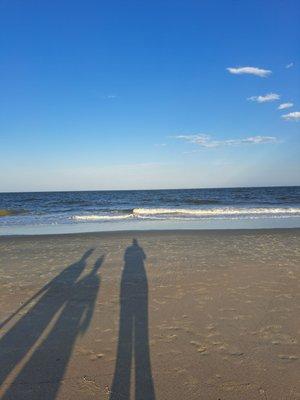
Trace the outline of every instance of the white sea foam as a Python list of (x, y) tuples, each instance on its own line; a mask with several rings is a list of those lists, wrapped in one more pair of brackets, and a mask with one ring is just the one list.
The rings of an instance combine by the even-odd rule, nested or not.
[(77, 216), (73, 216), (73, 219), (78, 220), (88, 220), (92, 221), (101, 220), (119, 220), (131, 218), (134, 216), (131, 214), (124, 214), (122, 215), (87, 215)]
[(185, 209), (153, 208), (149, 209), (145, 208), (137, 208), (133, 210), (133, 215), (137, 216), (166, 215), (171, 215), (173, 214), (178, 215), (197, 216), (208, 217), (210, 216), (235, 215), (295, 215), (300, 214), (300, 208), (296, 207), (282, 208), (268, 208), (264, 207), (258, 208), (239, 208), (227, 207), (225, 208), (199, 209)]
[(132, 210), (132, 212), (124, 214), (113, 214), (99, 215), (95, 214), (87, 215), (76, 215), (71, 218), (78, 221), (102, 221), (123, 220), (132, 218), (139, 219), (171, 219), (220, 218), (257, 218), (265, 216), (266, 217), (284, 217), (300, 215), (300, 207), (281, 207), (273, 208), (269, 207), (249, 208), (225, 207), (221, 208), (194, 209), (176, 208), (136, 208)]

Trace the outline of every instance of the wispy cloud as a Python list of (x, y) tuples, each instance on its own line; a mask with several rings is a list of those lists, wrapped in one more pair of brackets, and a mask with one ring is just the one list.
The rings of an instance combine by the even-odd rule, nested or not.
[(104, 95), (103, 94), (102, 99), (116, 99), (118, 96), (114, 94), (106, 94), (108, 95)]
[(284, 67), (288, 69), (293, 67), (294, 65), (294, 63), (292, 62), (288, 64)]
[(300, 111), (295, 111), (297, 112), (293, 112), (286, 114), (282, 115), (282, 118), (286, 119), (284, 120), (295, 121), (300, 121)]
[(248, 98), (246, 100), (253, 101), (260, 103), (270, 102), (275, 101), (280, 99), (280, 95), (275, 93), (268, 93), (270, 94), (256, 96), (252, 96)]
[(270, 70), (253, 67), (245, 66), (247, 67), (228, 67), (227, 70), (228, 71), (232, 74), (240, 75), (243, 74), (248, 74), (257, 76), (262, 77), (266, 77), (272, 73), (272, 71)]
[(217, 140), (212, 139), (210, 135), (204, 134), (198, 134), (194, 135), (181, 135), (175, 136), (175, 138), (189, 142), (200, 146), (206, 148), (215, 148), (225, 146), (231, 146), (250, 145), (272, 143), (278, 143), (277, 138), (272, 136), (251, 136), (251, 137), (235, 139)]
[(278, 106), (278, 110), (281, 110), (289, 108), (294, 106), (295, 105), (291, 102), (287, 102), (289, 103), (283, 103)]

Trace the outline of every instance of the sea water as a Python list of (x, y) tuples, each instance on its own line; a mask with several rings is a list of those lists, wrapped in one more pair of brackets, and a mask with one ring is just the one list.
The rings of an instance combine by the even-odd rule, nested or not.
[(0, 235), (17, 234), (61, 233), (143, 229), (215, 229), (238, 228), (269, 228), (300, 227), (300, 187), (258, 187), (252, 188), (191, 189), (161, 190), (99, 191), (59, 192), (0, 193)]

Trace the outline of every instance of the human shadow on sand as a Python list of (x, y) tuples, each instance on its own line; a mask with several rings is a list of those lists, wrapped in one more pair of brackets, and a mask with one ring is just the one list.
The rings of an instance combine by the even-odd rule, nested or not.
[(27, 304), (40, 296), (38, 300), (23, 317), (19, 319), (0, 341), (0, 386), (21, 361), (21, 368), (0, 399), (5, 400), (54, 400), (57, 395), (77, 337), (86, 332), (91, 321), (100, 284), (100, 279), (97, 273), (103, 262), (103, 257), (99, 258), (90, 272), (81, 276), (85, 269), (88, 257), (92, 254), (93, 249), (89, 249), (78, 262), (69, 266), (50, 282), (41, 289)]
[(134, 400), (155, 400), (155, 395), (151, 367), (149, 343), (148, 320), (148, 284), (144, 262), (146, 256), (143, 250), (139, 245), (137, 240), (133, 239), (132, 245), (127, 248), (124, 255), (124, 266), (121, 279), (120, 304), (119, 337), (115, 370), (111, 391), (110, 400), (130, 400), (130, 384), (132, 368), (132, 363), (134, 358), (135, 392)]

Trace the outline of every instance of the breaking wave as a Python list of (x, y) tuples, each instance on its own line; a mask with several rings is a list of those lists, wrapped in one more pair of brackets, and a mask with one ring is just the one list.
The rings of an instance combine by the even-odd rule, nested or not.
[(186, 209), (180, 208), (176, 209), (162, 208), (150, 209), (144, 208), (137, 208), (133, 210), (133, 214), (138, 216), (141, 215), (174, 215), (172, 214), (199, 216), (211, 216), (238, 215), (280, 215), (285, 214), (295, 215), (300, 214), (300, 208), (267, 208), (263, 207), (259, 208), (238, 208), (228, 207), (226, 208), (198, 209)]
[(81, 221), (99, 221), (120, 220), (133, 218), (148, 219), (152, 219), (161, 218), (165, 219), (192, 218), (198, 218), (239, 217), (256, 217), (263, 216), (268, 217), (291, 216), (300, 215), (300, 207), (278, 208), (269, 208), (265, 207), (255, 208), (243, 208), (225, 207), (223, 208), (197, 209), (171, 208), (135, 208), (131, 210), (126, 210), (126, 212), (120, 210), (119, 213), (109, 214), (110, 213), (100, 215), (96, 214), (86, 215), (76, 215), (72, 217), (74, 220)]
[(85, 221), (110, 220), (120, 220), (130, 218), (134, 215), (132, 214), (121, 214), (119, 215), (89, 215), (73, 216), (73, 219), (80, 221)]

